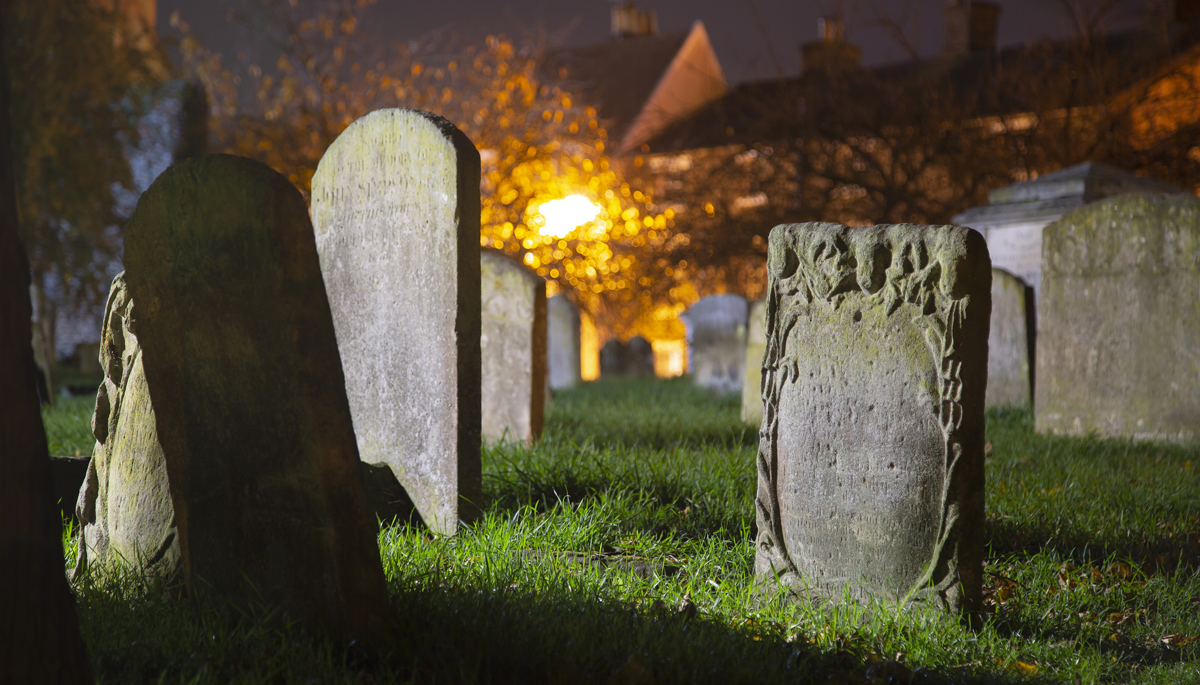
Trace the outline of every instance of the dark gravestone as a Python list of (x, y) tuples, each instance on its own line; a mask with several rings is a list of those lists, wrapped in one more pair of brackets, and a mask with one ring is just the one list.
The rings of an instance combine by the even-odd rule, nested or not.
[(307, 209), (301, 195), (282, 175), (257, 162), (224, 154), (183, 160), (161, 175), (142, 197), (129, 223), (125, 247), (126, 280), (136, 308), (137, 334), (173, 498), (185, 587), (194, 596), (219, 597), (241, 606), (277, 609), (304, 625), (315, 625), (347, 638), (374, 639), (385, 628), (388, 603), (375, 531), (361, 483), (358, 457), (334, 331)]
[(432, 531), (452, 535), (460, 523), (478, 519), (482, 494), (481, 439), (480, 160), (473, 143), (447, 120), (427, 112), (400, 108), (375, 111), (354, 122), (331, 144), (321, 160), (312, 183), (312, 211), (323, 273), (333, 312), (360, 456), (370, 464), (388, 463)]
[(984, 525), (984, 398), (990, 301), (990, 268), (985, 242), (977, 232), (957, 227), (903, 225), (850, 228), (830, 223), (777, 226), (770, 235), (763, 394), (764, 412), (758, 463), (756, 570), (768, 587), (778, 580), (795, 591), (822, 596), (878, 596), (894, 600), (925, 599), (952, 610), (975, 610), (980, 603)]
[(1030, 406), (1032, 402), (1033, 382), (1034, 335), (1036, 320), (1033, 289), (1021, 279), (1004, 270), (993, 268), (992, 273), (992, 307), (989, 338), (987, 407), (1018, 406)]
[(1193, 440), (1200, 435), (1200, 199), (1190, 195), (1130, 194), (1100, 200), (1074, 211), (1045, 229), (1038, 331), (1035, 416), (1037, 431), (1061, 434), (1086, 434), (1093, 431), (1105, 436), (1156, 439)]
[(641, 336), (635, 336), (626, 343), (614, 338), (605, 343), (600, 352), (601, 376), (609, 378), (618, 377), (651, 377), (655, 376), (654, 365), (654, 355), (651, 343)]
[[(30, 270), (19, 240), (10, 143), (8, 75), (4, 55), (0, 52), (0, 390), (0, 533), (0, 681), (7, 685), (70, 684), (92, 682), (75, 611), (74, 600), (63, 573), (62, 525), (51, 498), (51, 469), (37, 391), (31, 327)], [(8, 4), (0, 7), (0, 45), (8, 24)]]

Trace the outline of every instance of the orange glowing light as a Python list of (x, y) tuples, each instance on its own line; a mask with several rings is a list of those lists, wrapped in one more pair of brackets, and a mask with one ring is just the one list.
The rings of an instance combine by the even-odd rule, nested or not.
[(538, 229), (541, 234), (557, 238), (563, 238), (579, 227), (595, 220), (601, 213), (603, 207), (582, 195), (571, 195), (566, 197), (545, 202), (539, 207), (538, 211), (543, 221), (543, 225)]

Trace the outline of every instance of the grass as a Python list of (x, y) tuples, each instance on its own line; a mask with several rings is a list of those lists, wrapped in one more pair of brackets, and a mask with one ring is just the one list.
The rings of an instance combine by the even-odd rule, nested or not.
[[(973, 632), (949, 616), (883, 606), (815, 607), (766, 602), (752, 594), (756, 433), (739, 424), (737, 398), (714, 398), (680, 380), (599, 382), (554, 396), (543, 440), (533, 450), (506, 443), (484, 450), (485, 520), (448, 539), (408, 526), (383, 527), (380, 534), (381, 553), (402, 638), (386, 653), (346, 649), (258, 614), (228, 620), (128, 578), (92, 578), (78, 588), (81, 623), (97, 677), (103, 682), (203, 683), (348, 682), (483, 683), (868, 682), (898, 659), (920, 683), (1200, 683), (1200, 447), (1049, 437), (1034, 434), (1028, 410), (1003, 410), (988, 414), (987, 624)], [(47, 413), (48, 433), (63, 430), (59, 445), (87, 443), (85, 433), (70, 438), (64, 426), (87, 426), (79, 408), (67, 404)]]

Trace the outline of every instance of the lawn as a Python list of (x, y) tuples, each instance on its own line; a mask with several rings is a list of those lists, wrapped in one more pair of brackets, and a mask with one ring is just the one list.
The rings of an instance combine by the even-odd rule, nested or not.
[[(592, 683), (875, 682), (957, 683), (1200, 683), (1200, 446), (1038, 436), (1029, 411), (1013, 409), (988, 414), (986, 623), (974, 632), (953, 617), (880, 605), (799, 606), (755, 595), (752, 586), (756, 431), (740, 425), (738, 398), (715, 398), (681, 380), (596, 382), (554, 396), (543, 440), (532, 449), (506, 444), (484, 450), (485, 519), (454, 538), (434, 537), (418, 527), (383, 526), (379, 542), (401, 636), (387, 652), (347, 649), (289, 627), (267, 615), (246, 615), (235, 623), (134, 581), (95, 577), (77, 588), (83, 632), (97, 677), (102, 682), (205, 683), (246, 682)], [(45, 413), (53, 453), (90, 452), (87, 400), (73, 400)]]

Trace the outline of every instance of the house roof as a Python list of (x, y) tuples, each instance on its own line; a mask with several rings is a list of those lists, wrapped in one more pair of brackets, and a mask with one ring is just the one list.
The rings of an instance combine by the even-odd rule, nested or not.
[[(817, 72), (784, 79), (745, 83), (658, 134), (648, 142), (651, 152), (663, 153), (792, 137), (783, 127), (804, 115), (805, 94), (828, 85), (829, 72)], [(981, 51), (955, 57), (946, 56), (839, 72), (833, 76), (852, 88), (862, 88), (864, 92), (882, 82), (949, 83), (960, 96), (973, 96), (1004, 77), (1010, 83), (1021, 83), (1023, 73), (1035, 78), (1068, 61), (1080, 45), (1076, 41), (1062, 41), (1038, 46), (1013, 46), (997, 52)], [(1107, 77), (1124, 86), (1140, 81), (1200, 43), (1200, 32), (1193, 27), (1179, 31), (1165, 41), (1139, 31), (1102, 36), (1093, 49), (1108, 56), (1120, 55), (1122, 59), (1110, 61), (1116, 68)], [(991, 101), (980, 103), (976, 112), (981, 115), (1002, 115), (1029, 111), (1028, 101), (1020, 93), (998, 89)], [(1097, 103), (1103, 95), (1083, 86), (1072, 97), (1077, 105)], [(800, 116), (779, 116), (781, 112), (793, 112)]]
[(657, 85), (688, 37), (690, 31), (682, 31), (664, 35), (631, 37), (580, 47), (554, 50), (547, 53), (543, 69), (578, 86), (589, 102), (597, 103), (599, 116), (609, 122), (608, 135), (611, 140), (620, 140), (640, 113)]

